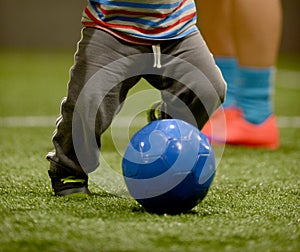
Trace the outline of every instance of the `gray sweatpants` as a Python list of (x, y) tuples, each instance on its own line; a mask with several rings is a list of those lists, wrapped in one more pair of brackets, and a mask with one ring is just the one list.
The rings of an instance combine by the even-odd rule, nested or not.
[(156, 88), (160, 90), (166, 114), (170, 117), (184, 120), (193, 124), (201, 129), (210, 116), (220, 105), (224, 100), (226, 89), (226, 84), (209, 51), (201, 35), (197, 32), (181, 39), (165, 41), (155, 46), (135, 45), (124, 42), (105, 32), (94, 28), (83, 28), (82, 35), (75, 57), (75, 63), (71, 70), (67, 96), (61, 103), (61, 114), (56, 123), (57, 127), (53, 137), (54, 150), (48, 154), (47, 158), (50, 162), (50, 176), (83, 176), (96, 169), (99, 164), (99, 150), (101, 146), (101, 135), (110, 125), (116, 113), (120, 110), (128, 92), (142, 77)]

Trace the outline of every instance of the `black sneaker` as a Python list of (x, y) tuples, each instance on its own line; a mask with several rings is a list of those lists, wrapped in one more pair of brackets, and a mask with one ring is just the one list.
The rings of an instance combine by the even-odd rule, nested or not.
[(51, 179), (52, 185), (52, 187), (56, 196), (65, 196), (75, 194), (82, 194), (89, 195), (91, 194), (88, 188), (88, 176), (82, 177), (69, 176), (65, 177), (61, 178), (62, 177), (57, 177), (50, 171), (49, 170), (49, 175)]
[(147, 121), (150, 122), (157, 120), (163, 119), (162, 118), (162, 111), (161, 113), (162, 102), (161, 101), (153, 103), (149, 109), (147, 111)]

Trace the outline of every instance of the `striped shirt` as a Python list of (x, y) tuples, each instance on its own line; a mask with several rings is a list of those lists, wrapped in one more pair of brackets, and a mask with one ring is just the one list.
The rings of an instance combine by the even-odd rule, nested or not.
[(194, 0), (136, 0), (88, 0), (88, 4), (83, 13), (82, 21), (83, 27), (93, 27), (104, 30), (119, 38), (128, 42), (139, 44), (154, 44), (164, 40), (175, 39), (181, 38), (197, 30), (196, 23), (196, 9)]

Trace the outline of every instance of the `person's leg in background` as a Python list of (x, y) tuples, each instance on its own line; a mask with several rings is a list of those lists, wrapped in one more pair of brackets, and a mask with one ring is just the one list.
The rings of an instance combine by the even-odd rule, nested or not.
[[(241, 145), (259, 147), (264, 147), (274, 149), (279, 146), (279, 136), (275, 116), (274, 116), (272, 95), (274, 83), (274, 71), (281, 35), (281, 5), (279, 0), (268, 0), (264, 1), (254, 0), (250, 1), (240, 0), (212, 1), (202, 1), (199, 10), (199, 26), (201, 31), (221, 70), (228, 85), (227, 100), (224, 105), (224, 109), (227, 121), (226, 131), (227, 131), (226, 143), (236, 145)], [(208, 127), (204, 127), (204, 133), (210, 134)], [(239, 108), (240, 114), (233, 108), (235, 107)], [(233, 64), (235, 58), (237, 65)], [(216, 131), (216, 139), (219, 137)]]
[(213, 0), (207, 1), (203, 0), (198, 3), (198, 26), (209, 48), (213, 54), (217, 65), (221, 69), (223, 76), (227, 83), (227, 88), (226, 99), (222, 106), (225, 108), (235, 106), (234, 90), (235, 86), (235, 79), (237, 67), (237, 61), (233, 35), (232, 16), (232, 0), (225, 0), (219, 1)]

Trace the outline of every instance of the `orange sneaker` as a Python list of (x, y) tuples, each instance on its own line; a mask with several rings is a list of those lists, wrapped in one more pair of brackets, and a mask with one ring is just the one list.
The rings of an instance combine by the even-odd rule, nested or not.
[[(225, 143), (229, 145), (238, 145), (252, 147), (271, 149), (277, 149), (279, 146), (279, 131), (277, 125), (276, 118), (273, 114), (268, 118), (261, 124), (254, 124), (249, 122), (244, 119), (242, 114), (240, 110), (236, 109), (233, 112), (231, 108), (227, 108), (229, 109), (224, 109), (223, 121), (225, 116), (226, 123), (223, 123), (223, 127), (219, 127), (220, 119), (220, 111), (211, 117), (211, 122), (204, 127), (202, 132), (210, 139), (212, 143)], [(207, 128), (210, 128), (210, 132), (208, 132)], [(231, 109), (231, 112), (226, 111)]]
[(241, 110), (236, 107), (229, 107), (224, 109), (220, 108), (215, 111), (209, 120), (204, 126), (201, 131), (203, 133), (210, 139), (212, 138), (223, 139), (222, 143), (223, 142), (225, 142), (227, 123), (229, 121), (231, 121), (241, 116)]
[(226, 143), (233, 145), (241, 145), (253, 147), (260, 147), (270, 149), (277, 149), (279, 146), (279, 131), (277, 126), (276, 117), (273, 114), (262, 123), (260, 124), (253, 124), (247, 121), (242, 117), (239, 118), (227, 123), (227, 128)]

